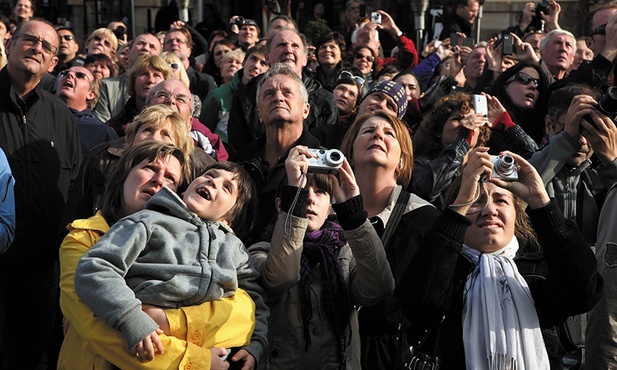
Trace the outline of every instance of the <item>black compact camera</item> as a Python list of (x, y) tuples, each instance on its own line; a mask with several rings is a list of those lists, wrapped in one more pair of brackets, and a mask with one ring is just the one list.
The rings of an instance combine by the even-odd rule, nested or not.
[(242, 27), (242, 26), (245, 22), (245, 18), (241, 16), (239, 16), (232, 22), (240, 28)]
[(535, 10), (535, 15), (529, 27), (532, 31), (535, 30), (543, 30), (542, 18), (541, 14), (549, 15), (549, 2), (545, 0), (542, 0), (536, 5)]
[(113, 31), (117, 39), (123, 40), (126, 33), (126, 28), (123, 26), (119, 26)]
[[(607, 116), (614, 121), (617, 116), (617, 86), (609, 87), (599, 101), (596, 107), (596, 110)], [(596, 127), (596, 125), (588, 114), (582, 117), (593, 126)]]

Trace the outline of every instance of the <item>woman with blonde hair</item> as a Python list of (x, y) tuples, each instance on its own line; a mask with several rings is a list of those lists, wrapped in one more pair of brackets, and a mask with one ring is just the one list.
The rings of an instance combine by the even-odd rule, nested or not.
[(144, 107), (149, 90), (158, 83), (170, 78), (173, 74), (170, 66), (163, 58), (157, 55), (144, 55), (139, 57), (132, 67), (127, 73), (127, 94), (129, 98), (124, 105), (120, 113), (108, 121), (107, 124), (116, 130), (119, 137), (124, 137), (126, 126)]
[(113, 31), (107, 28), (98, 28), (91, 33), (88, 37), (85, 43), (85, 47), (87, 51), (87, 55), (91, 55), (101, 53), (106, 55), (113, 60), (115, 54), (118, 47), (118, 41)]

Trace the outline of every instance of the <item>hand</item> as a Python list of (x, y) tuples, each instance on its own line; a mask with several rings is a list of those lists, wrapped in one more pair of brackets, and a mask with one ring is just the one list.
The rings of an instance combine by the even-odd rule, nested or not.
[(427, 57), (436, 52), (437, 48), (435, 45), (436, 44), (437, 40), (433, 40), (425, 46), (422, 52), (422, 57), (426, 58)]
[(305, 185), (302, 181), (303, 174), (307, 173), (308, 169), (308, 165), (307, 158), (311, 158), (312, 156), (308, 150), (308, 148), (304, 146), (296, 146), (290, 150), (287, 160), (285, 162), (285, 166), (289, 185), (298, 187), (302, 187)]
[(487, 117), (480, 113), (474, 113), (472, 112), (459, 121), (461, 126), (468, 130), (474, 131), (479, 128), (485, 125), (490, 127), (492, 124)]
[(535, 3), (531, 2), (527, 3), (526, 3), (523, 9), (521, 18), (519, 23), (519, 27), (522, 32), (525, 32), (527, 28), (531, 23), (535, 15)]
[(382, 21), (381, 25), (377, 25), (377, 28), (382, 29), (387, 32), (395, 38), (397, 37), (398, 32), (400, 32), (400, 30), (391, 16), (386, 12), (382, 10), (377, 10), (377, 11), (382, 17)]
[(487, 98), (488, 112), (488, 119), (491, 127), (495, 125), (497, 120), (506, 110), (500, 102), (498, 98), (487, 94), (483, 93)]
[(159, 329), (158, 329), (147, 336), (139, 343), (132, 348), (131, 347), (130, 353), (135, 356), (139, 361), (143, 363), (151, 361), (155, 358), (156, 350), (160, 353), (164, 353), (164, 349), (161, 341), (159, 335), (163, 334), (163, 331)]
[(493, 36), (487, 43), (486, 51), (487, 49), (486, 58), (489, 69), (495, 72), (501, 73), (502, 69), (502, 53), (503, 45), (501, 42), (496, 48), (495, 45), (497, 38)]
[(221, 357), (228, 355), (228, 350), (224, 348), (215, 347), (210, 349), (211, 353), (211, 359), (210, 370), (227, 370), (230, 366), (227, 360), (222, 360)]
[(441, 61), (445, 59), (452, 54), (452, 50), (449, 43), (443, 42), (437, 48), (435, 52), (439, 57)]
[(595, 127), (585, 120), (581, 120), (580, 125), (584, 129), (580, 131), (583, 136), (591, 146), (603, 165), (607, 165), (617, 158), (617, 129), (613, 120), (606, 116), (595, 111), (591, 111), (590, 115), (596, 126)]
[(465, 216), (473, 203), (479, 196), (478, 192), (479, 188), (478, 184), (484, 176), (488, 178), (492, 173), (492, 163), (490, 155), (488, 153), (489, 148), (485, 147), (476, 147), (467, 154), (467, 161), (462, 170), (461, 179), (462, 179), (458, 195), (453, 203), (458, 206), (451, 209)]
[(460, 46), (460, 52), (461, 60), (463, 63), (464, 64), (470, 54), (471, 54), (472, 50), (473, 49), (468, 46)]
[(359, 188), (356, 181), (355, 176), (351, 167), (349, 163), (345, 157), (342, 165), (339, 170), (340, 185), (339, 180), (334, 174), (330, 174), (331, 179), (333, 186), (333, 191), (334, 197), (337, 203), (342, 203), (353, 197), (354, 197), (360, 194)]
[(165, 335), (171, 335), (170, 325), (168, 320), (164, 309), (160, 307), (151, 305), (142, 304), (142, 310), (152, 318), (161, 329)]
[(507, 154), (513, 157), (517, 166), (519, 179), (515, 181), (505, 181), (501, 179), (494, 178), (490, 178), (489, 181), (502, 188), (508, 190), (523, 200), (533, 209), (540, 208), (550, 203), (550, 199), (540, 176), (533, 166), (522, 157), (509, 151), (506, 151), (501, 154)]
[(244, 349), (240, 349), (231, 359), (231, 362), (243, 362), (243, 366), (242, 366), (241, 370), (252, 370), (255, 368), (256, 364), (255, 358), (248, 351)]
[(564, 126), (564, 130), (573, 140), (578, 140), (580, 135), (581, 127), (580, 123), (584, 116), (594, 111), (597, 103), (594, 99), (587, 95), (578, 95), (573, 98), (567, 112)]
[(514, 47), (516, 51), (514, 58), (520, 61), (528, 61), (535, 64), (540, 65), (540, 57), (536, 53), (531, 44), (524, 42), (516, 35), (512, 34), (514, 42)]
[(178, 20), (176, 21), (175, 21), (171, 24), (170, 29), (180, 28), (184, 28), (185, 26), (185, 22)]
[(549, 15), (541, 14), (542, 19), (545, 21), (545, 32), (549, 32), (556, 29), (560, 29), (558, 22), (560, 11), (561, 13), (561, 8), (560, 4), (555, 1), (549, 1), (549, 10), (548, 8)]

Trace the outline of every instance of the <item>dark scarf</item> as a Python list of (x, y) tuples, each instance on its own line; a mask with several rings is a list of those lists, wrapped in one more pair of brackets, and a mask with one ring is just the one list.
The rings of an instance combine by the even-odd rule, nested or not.
[[(312, 318), (311, 285), (314, 281), (312, 273), (312, 269), (316, 267), (321, 269), (323, 278), (322, 299), (329, 322), (337, 337), (341, 339), (341, 354), (345, 345), (343, 337), (343, 333), (349, 322), (349, 317), (352, 307), (347, 285), (344, 279), (343, 272), (337, 258), (340, 248), (347, 244), (343, 229), (336, 223), (326, 221), (321, 229), (311, 232), (306, 232), (303, 243), (303, 249), (301, 257), (300, 277), (299, 284), (301, 304), (301, 310), (304, 328), (304, 334), (306, 341), (305, 349), (311, 344), (308, 326)], [(264, 240), (270, 243), (274, 225), (270, 225), (264, 232)]]

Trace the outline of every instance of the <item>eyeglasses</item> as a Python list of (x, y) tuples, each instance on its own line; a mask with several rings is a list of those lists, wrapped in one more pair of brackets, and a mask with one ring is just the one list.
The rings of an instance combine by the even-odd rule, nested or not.
[(365, 83), (365, 79), (359, 76), (356, 76), (351, 73), (352, 72), (347, 71), (343, 70), (345, 71), (341, 71), (341, 72), (337, 78), (337, 80), (341, 79), (342, 78), (350, 78), (354, 80), (361, 88), (363, 87)]
[(55, 55), (58, 51), (57, 47), (51, 44), (50, 42), (43, 40), (36, 36), (23, 33), (16, 36), (15, 38), (20, 39), (26, 46), (31, 47), (38, 45), (40, 43), (42, 46), (43, 51), (47, 54), (51, 54)]
[(355, 59), (365, 59), (370, 62), (373, 62), (375, 58), (373, 56), (369, 55), (364, 55), (360, 53), (356, 53), (354, 56)]
[(592, 30), (588, 36), (589, 37), (591, 37), (595, 35), (606, 35), (606, 28), (607, 24), (603, 24)]
[(74, 36), (72, 35), (59, 35), (60, 38), (65, 40), (66, 41), (70, 41), (74, 40)]
[(164, 90), (158, 90), (154, 95), (156, 98), (163, 99), (165, 102), (173, 96), (176, 102), (183, 104), (188, 104), (192, 99), (192, 98), (186, 95), (182, 94), (171, 94), (168, 92)]
[(173, 62), (169, 64), (172, 69), (174, 70), (178, 70), (180, 67), (180, 63), (176, 62)]
[(86, 73), (77, 71), (69, 70), (64, 70), (59, 73), (59, 78), (63, 78), (67, 77), (72, 74), (73, 75), (78, 79), (83, 80), (89, 83), (93, 83), (92, 82), (89, 77)]
[(515, 74), (505, 81), (505, 85), (515, 81), (515, 80), (523, 85), (528, 85), (531, 83), (537, 88), (539, 85), (539, 79), (534, 78), (522, 72), (518, 72), (520, 73)]
[(184, 40), (177, 38), (171, 38), (166, 41), (165, 40), (165, 45), (172, 45), (174, 42), (180, 44), (188, 44), (188, 40)]

